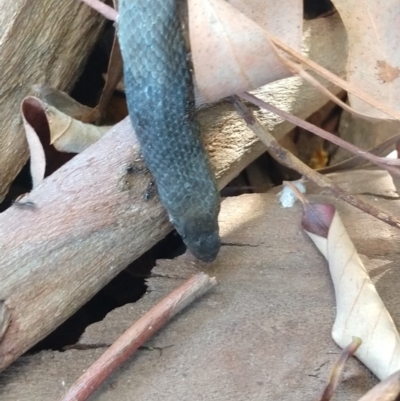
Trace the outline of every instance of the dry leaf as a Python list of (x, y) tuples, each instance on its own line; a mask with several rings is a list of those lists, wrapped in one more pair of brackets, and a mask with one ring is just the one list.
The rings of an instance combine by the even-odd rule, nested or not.
[(400, 337), (392, 319), (384, 305), (341, 221), (340, 217), (332, 205), (312, 205), (307, 207), (302, 224), (307, 233), (328, 261), (335, 292), (337, 310), (332, 332), (332, 336), (336, 343), (343, 348), (347, 346), (355, 336), (361, 338), (362, 344), (355, 355), (380, 379), (384, 379), (394, 372), (400, 369)]
[(115, 91), (122, 79), (123, 72), (122, 61), (122, 57), (119, 44), (116, 35), (114, 39), (108, 65), (106, 77), (106, 81), (100, 98), (98, 106), (96, 108), (99, 114), (99, 119), (100, 121), (105, 117), (107, 108)]
[[(355, 0), (332, 0), (342, 19), (347, 30), (349, 41), (349, 55), (347, 69), (347, 80), (352, 84), (362, 89), (395, 110), (400, 111), (400, 53), (399, 49), (400, 37), (400, 28), (398, 22), (400, 11), (400, 2), (396, 0), (387, 0), (383, 2), (376, 0), (366, 0), (362, 2)], [(387, 118), (387, 115), (372, 107), (349, 93), (349, 99), (352, 107), (361, 113), (374, 118)]]
[(46, 114), (49, 122), (51, 143), (57, 150), (61, 152), (80, 153), (91, 145), (98, 141), (105, 133), (109, 131), (111, 127), (107, 126), (96, 126), (92, 124), (88, 124), (72, 118), (49, 105), (46, 109)]
[[(112, 127), (104, 126), (100, 127), (90, 124), (84, 123), (65, 114), (54, 107), (47, 105), (37, 98), (29, 97), (23, 100), (23, 105), (34, 105), (35, 111), (35, 119), (39, 118), (44, 121), (49, 132), (50, 138), (50, 142), (59, 152), (79, 153), (94, 143), (104, 135)], [(73, 111), (80, 116), (79, 109), (75, 106), (71, 109), (63, 104), (65, 110)], [(23, 111), (26, 111), (26, 106)], [(36, 125), (36, 131), (38, 130)]]
[(33, 98), (26, 98), (21, 105), (21, 115), (22, 113), (23, 124), (27, 140), (30, 153), (30, 168), (32, 180), (32, 187), (35, 188), (44, 180), (46, 165), (45, 153), (43, 147), (34, 127), (42, 126), (46, 123), (37, 111), (38, 101)]
[(288, 0), (284, 1), (280, 0), (226, 0), (232, 5), (265, 30), (271, 33), (290, 46), (295, 49), (300, 50), (301, 48), (303, 29), (303, 1), (299, 0)]
[[(79, 153), (102, 137), (111, 127), (99, 127), (92, 125), (83, 123), (61, 112), (53, 106), (48, 106), (39, 99), (32, 97), (27, 97), (22, 101), (21, 110), (24, 127), (30, 152), (31, 170), (33, 189), (43, 180), (46, 174), (49, 175), (70, 159), (73, 156), (64, 154), (59, 152)], [(55, 93), (46, 89), (44, 92), (49, 99), (55, 100), (58, 105), (63, 108), (81, 116), (82, 107), (77, 103), (71, 105), (67, 95), (59, 97), (59, 93)]]
[(57, 89), (43, 84), (33, 86), (36, 96), (46, 104), (54, 107), (60, 111), (76, 119), (80, 120), (85, 119), (86, 116), (93, 113), (93, 109), (89, 107), (83, 105), (78, 102), (72, 98), (66, 93)]
[(200, 92), (206, 102), (212, 102), (233, 94), (257, 88), (268, 83), (291, 75), (278, 56), (270, 42), (266, 31), (230, 4), (224, 0), (188, 0), (189, 16), (190, 40), (196, 81)]

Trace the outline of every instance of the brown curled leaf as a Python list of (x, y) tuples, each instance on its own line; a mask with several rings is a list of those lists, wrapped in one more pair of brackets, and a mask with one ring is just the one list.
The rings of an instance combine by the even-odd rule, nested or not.
[(227, 2), (223, 0), (189, 0), (188, 4), (189, 14), (190, 40), (196, 81), (200, 92), (206, 102), (212, 102), (228, 96), (248, 90), (255, 89), (266, 84), (291, 75), (276, 53), (270, 42), (267, 31)]
[(329, 230), (333, 217), (335, 213), (335, 207), (330, 204), (307, 204), (304, 208), (303, 212), (302, 221), (302, 227), (307, 231), (313, 234), (317, 235), (321, 237), (327, 238)]
[[(398, 111), (400, 104), (400, 54), (397, 43), (400, 37), (400, 30), (398, 22), (398, 16), (400, 12), (400, 4), (398, 0), (372, 1), (342, 0), (332, 0), (339, 13), (348, 34), (349, 46), (349, 54), (347, 62), (347, 79), (349, 83), (362, 89), (376, 99)], [(387, 119), (387, 115), (377, 110), (356, 97), (349, 92), (349, 99), (351, 106), (361, 113), (369, 117)]]

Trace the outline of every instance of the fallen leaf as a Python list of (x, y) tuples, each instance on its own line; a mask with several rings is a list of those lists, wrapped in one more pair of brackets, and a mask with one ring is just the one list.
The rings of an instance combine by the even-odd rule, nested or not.
[(93, 109), (89, 107), (83, 105), (72, 98), (66, 93), (57, 89), (43, 84), (33, 86), (36, 97), (42, 101), (47, 105), (52, 106), (71, 117), (76, 119), (81, 120), (85, 119), (87, 115), (93, 114)]
[[(270, 82), (292, 75), (282, 62), (270, 42), (267, 31), (230, 4), (223, 0), (188, 0), (190, 38), (196, 83), (204, 100), (209, 103), (234, 94), (257, 88)], [(253, 1), (252, 5), (244, 8), (252, 15), (251, 7), (257, 4)], [(301, 26), (301, 17), (295, 27)], [(299, 40), (301, 40), (301, 32), (299, 32)]]
[(21, 109), (23, 124), (25, 132), (30, 153), (30, 169), (32, 180), (32, 187), (35, 188), (43, 181), (45, 175), (46, 163), (45, 153), (40, 140), (35, 130), (34, 126), (42, 126), (46, 123), (41, 115), (37, 111), (39, 101), (33, 98), (27, 98), (22, 102)]
[(110, 130), (111, 126), (96, 126), (92, 124), (84, 123), (69, 116), (61, 112), (52, 106), (48, 106), (46, 109), (46, 115), (49, 122), (51, 143), (59, 152), (79, 153), (81, 152), (99, 140), (104, 134)]
[[(29, 113), (32, 115), (34, 114), (36, 119), (41, 119), (42, 123), (39, 128), (35, 123), (36, 132), (41, 130), (44, 124), (49, 133), (49, 143), (53, 145), (59, 152), (77, 153), (81, 152), (101, 138), (111, 127), (107, 126), (97, 126), (90, 124), (84, 123), (62, 112), (56, 108), (46, 104), (34, 97), (29, 97), (24, 99), (23, 104), (23, 115), (25, 116), (28, 110), (27, 105), (34, 108), (35, 113)], [(61, 103), (59, 96), (56, 103), (65, 110), (77, 115), (82, 116), (79, 106), (68, 102), (64, 97)], [(29, 135), (33, 135), (30, 130)], [(52, 98), (54, 102), (53, 94)]]
[[(302, 224), (304, 229), (327, 260), (335, 291), (337, 311), (332, 331), (332, 337), (339, 346), (343, 348), (349, 344), (353, 337), (358, 337), (362, 340), (362, 344), (355, 354), (379, 379), (384, 379), (394, 372), (400, 369), (400, 337), (389, 313), (384, 305), (339, 217), (338, 213), (332, 205), (313, 204), (307, 207), (303, 217)], [(328, 228), (328, 233), (321, 231), (321, 222)]]
[(303, 1), (295, 0), (288, 0), (284, 1), (278, 0), (226, 0), (241, 12), (265, 30), (271, 33), (290, 46), (295, 49), (300, 50), (301, 46), (303, 30)]
[(378, 71), (377, 73), (379, 78), (382, 82), (383, 83), (393, 82), (394, 80), (398, 78), (400, 72), (399, 68), (395, 68), (390, 65), (385, 61), (383, 60), (379, 60), (381, 61), (377, 61), (377, 67)]
[[(395, 110), (400, 111), (400, 81), (399, 77), (400, 59), (400, 53), (398, 44), (400, 40), (400, 30), (398, 22), (398, 17), (400, 13), (400, 2), (396, 0), (387, 0), (383, 2), (375, 0), (366, 0), (362, 2), (355, 0), (332, 0), (347, 30), (349, 43), (349, 56), (347, 66), (347, 80), (352, 84), (357, 86)], [(372, 107), (349, 93), (349, 98), (351, 106), (361, 113), (369, 117), (386, 119), (387, 115)]]
[(98, 106), (96, 108), (98, 111), (99, 116), (98, 121), (102, 121), (106, 113), (107, 108), (116, 89), (122, 79), (123, 74), (122, 59), (120, 48), (118, 41), (115, 35), (114, 39), (108, 65), (106, 77), (106, 81), (100, 98)]

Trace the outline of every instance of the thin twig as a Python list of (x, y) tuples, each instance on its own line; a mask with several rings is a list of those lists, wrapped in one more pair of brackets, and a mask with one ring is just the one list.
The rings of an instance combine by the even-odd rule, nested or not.
[[(329, 98), (333, 102), (339, 106), (344, 110), (348, 111), (348, 112), (361, 118), (365, 118), (364, 114), (360, 113), (343, 101), (324, 86), (315, 78), (305, 71), (302, 65), (295, 62), (284, 56), (278, 51), (275, 52), (280, 58), (280, 59), (292, 74), (297, 75), (302, 78), (316, 88), (323, 94)], [(274, 43), (271, 44), (275, 47)]]
[(11, 320), (11, 313), (4, 301), (0, 301), (0, 343), (3, 338), (10, 324)]
[(305, 207), (310, 207), (310, 204), (308, 200), (304, 195), (297, 187), (293, 182), (289, 181), (283, 181), (281, 185), (289, 187), (297, 198), (303, 205)]
[(371, 154), (344, 140), (310, 123), (288, 113), (248, 93), (243, 93), (238, 95), (245, 100), (269, 111), (279, 116), (285, 120), (317, 135), (322, 138), (327, 140), (347, 150), (352, 153), (365, 159), (391, 172), (391, 173), (400, 177), (400, 170), (392, 166), (400, 164), (400, 160), (387, 159)]
[(332, 398), (336, 389), (337, 389), (345, 364), (350, 357), (353, 356), (362, 343), (361, 339), (357, 337), (353, 337), (352, 343), (343, 350), (339, 358), (335, 363), (331, 370), (330, 375), (327, 386), (325, 388), (321, 396), (319, 401), (330, 401)]
[(266, 146), (268, 151), (277, 161), (307, 177), (312, 181), (319, 186), (330, 190), (334, 195), (359, 209), (388, 224), (395, 227), (400, 228), (400, 219), (389, 214), (361, 200), (350, 194), (334, 183), (327, 177), (318, 173), (309, 167), (280, 145), (276, 139), (268, 132), (249, 109), (235, 95), (234, 100), (234, 104), (237, 111), (242, 117), (250, 128)]
[(113, 8), (107, 5), (99, 0), (79, 0), (81, 1), (100, 13), (101, 14), (106, 18), (113, 21), (116, 21), (118, 16), (118, 12)]
[(217, 284), (216, 280), (203, 273), (195, 275), (167, 296), (123, 333), (112, 346), (109, 347), (104, 353), (73, 385), (61, 401), (84, 401), (104, 382), (106, 378), (124, 362), (142, 345), (155, 333), (161, 328), (173, 317), (193, 301), (202, 295)]
[(321, 76), (355, 96), (386, 114), (400, 121), (400, 113), (389, 106), (381, 102), (355, 86), (339, 77), (315, 62), (309, 59), (283, 42), (273, 35), (269, 34), (269, 38), (273, 43), (276, 46), (291, 56), (297, 61), (308, 67)]
[(399, 399), (400, 391), (400, 371), (397, 371), (379, 383), (375, 386), (362, 397), (358, 401), (395, 401)]
[[(355, 155), (343, 161), (336, 164), (318, 169), (317, 171), (323, 174), (344, 170), (359, 166), (367, 166), (371, 164), (367, 163), (361, 164), (362, 161), (359, 155)], [(373, 147), (368, 149), (368, 153), (375, 154), (373, 155), (379, 156), (383, 154), (389, 150), (395, 143), (399, 141), (400, 137), (399, 132), (379, 144)]]

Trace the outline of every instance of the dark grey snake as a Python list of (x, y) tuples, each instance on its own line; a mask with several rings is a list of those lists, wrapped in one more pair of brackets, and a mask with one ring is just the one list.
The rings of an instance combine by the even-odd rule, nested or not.
[(140, 142), (144, 159), (156, 182), (160, 198), (169, 215), (171, 221), (182, 237), (189, 250), (199, 259), (208, 262), (214, 260), (219, 250), (220, 242), (217, 216), (220, 208), (220, 199), (216, 184), (200, 135), (199, 127), (194, 118), (194, 103), (193, 84), (177, 6), (178, 0), (120, 0), (119, 7), (118, 33), (124, 65), (124, 78), (130, 119)]

